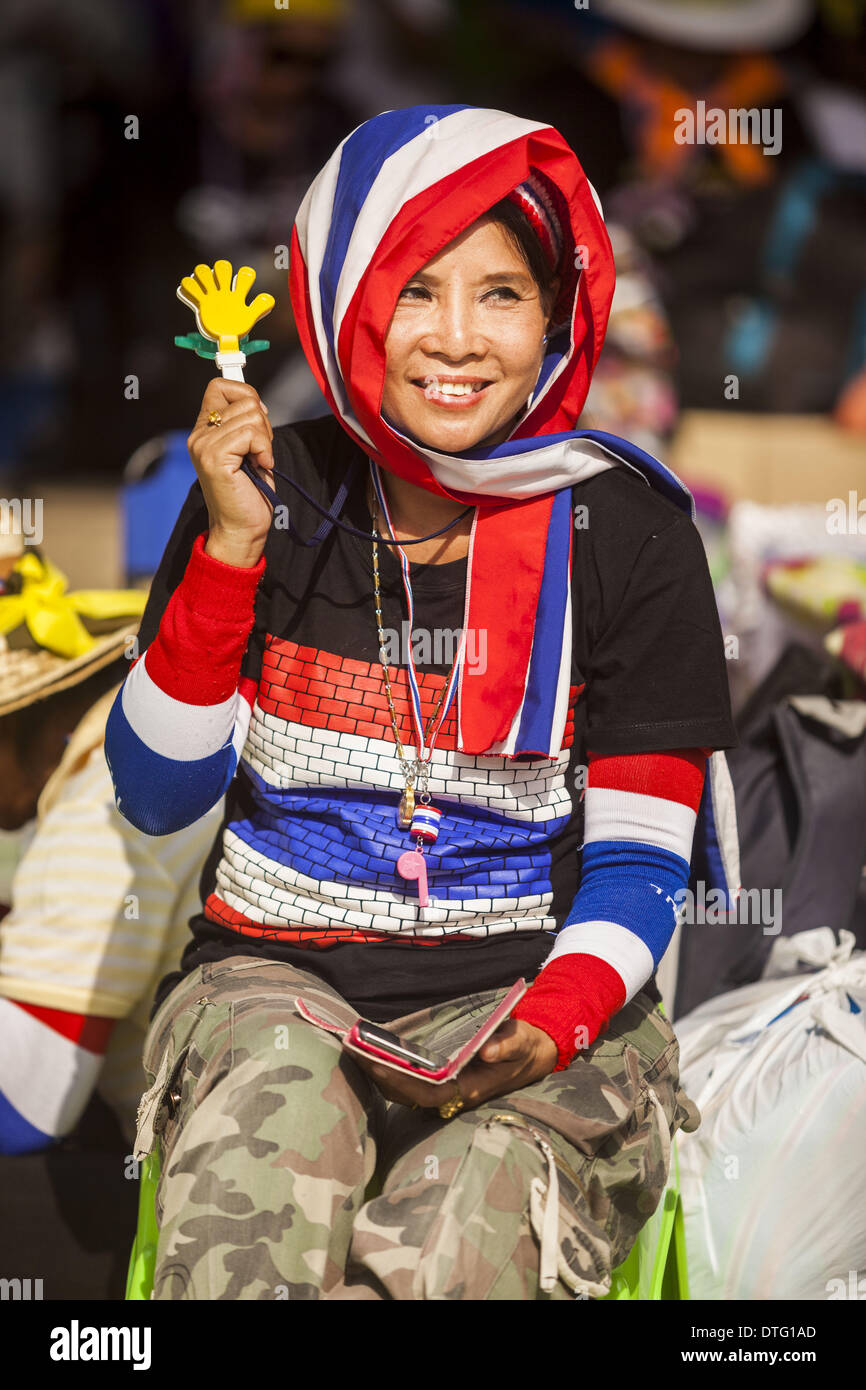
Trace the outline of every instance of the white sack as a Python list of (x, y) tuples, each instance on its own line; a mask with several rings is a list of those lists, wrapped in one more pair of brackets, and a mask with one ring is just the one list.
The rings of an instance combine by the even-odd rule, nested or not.
[[(683, 1087), (702, 1112), (702, 1124), (694, 1134), (677, 1134), (691, 1298), (726, 1300), (849, 1298), (860, 1282), (859, 1298), (866, 1298), (866, 952), (852, 953), (854, 935), (843, 931), (841, 947), (820, 931), (803, 933), (801, 958), (815, 965), (826, 959), (831, 963), (813, 973), (766, 979), (710, 1000), (676, 1022)], [(786, 942), (787, 959), (776, 964), (780, 974), (797, 962), (797, 936)]]

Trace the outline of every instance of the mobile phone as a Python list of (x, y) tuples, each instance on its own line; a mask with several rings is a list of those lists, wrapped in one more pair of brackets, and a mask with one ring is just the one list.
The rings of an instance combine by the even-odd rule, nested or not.
[(429, 1054), (405, 1042), (390, 1030), (357, 1017), (348, 1027), (344, 1019), (322, 1009), (318, 1013), (299, 996), (296, 1003), (298, 1013), (314, 1025), (340, 1037), (347, 1051), (378, 1060), (382, 1066), (414, 1074), (438, 1085), (455, 1078), (477, 1054), (482, 1046), (509, 1014), (528, 989), (525, 978), (520, 978), (504, 996), (487, 1018), (483, 1019), (473, 1034), (448, 1057)]
[(425, 1069), (435, 1071), (445, 1064), (446, 1058), (421, 1051), (404, 1042), (398, 1035), (386, 1029), (360, 1019), (357, 1024), (357, 1035), (358, 1039), (384, 1051), (396, 1059), (412, 1066), (419, 1066)]

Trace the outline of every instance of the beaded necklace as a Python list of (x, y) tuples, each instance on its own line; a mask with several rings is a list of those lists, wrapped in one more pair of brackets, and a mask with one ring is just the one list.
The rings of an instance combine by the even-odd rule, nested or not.
[[(418, 880), (419, 905), (423, 907), (428, 904), (426, 865), (423, 849), (438, 838), (441, 811), (433, 805), (429, 790), (430, 763), (435, 742), (455, 694), (460, 663), (465, 643), (465, 631), (461, 637), (451, 668), (432, 714), (423, 728), (421, 718), (420, 692), (411, 649), (411, 637), (414, 608), (407, 558), (404, 551), (397, 545), (409, 613), (409, 648), (406, 654), (409, 690), (419, 749), (413, 759), (408, 758), (400, 737), (387, 663), (387, 653), (382, 622), (381, 595), (378, 559), (378, 523), (380, 506), (384, 513), (391, 537), (396, 541), (385, 497), (376, 466), (371, 459), (372, 496), (367, 495), (372, 519), (374, 587), (380, 662), (383, 670), (386, 694), (404, 787), (397, 814), (398, 825), (414, 837), (416, 848), (402, 853), (397, 862), (398, 873), (408, 880)], [(416, 785), (420, 791), (416, 800)]]

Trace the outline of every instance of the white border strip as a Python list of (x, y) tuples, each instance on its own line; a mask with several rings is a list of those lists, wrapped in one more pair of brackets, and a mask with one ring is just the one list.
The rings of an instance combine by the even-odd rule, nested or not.
[(619, 924), (602, 920), (572, 924), (562, 929), (557, 936), (554, 949), (544, 962), (542, 968), (554, 960), (569, 955), (588, 954), (602, 959), (618, 972), (626, 989), (626, 1003), (630, 1001), (649, 979), (654, 971), (653, 957), (645, 943), (633, 932)]
[(132, 730), (152, 752), (178, 762), (191, 762), (208, 757), (219, 751), (231, 738), (237, 752), (237, 739), (242, 731), (241, 749), (245, 739), (251, 711), (248, 702), (238, 692), (216, 705), (187, 704), (166, 694), (148, 674), (144, 654), (128, 674), (121, 694), (122, 710)]

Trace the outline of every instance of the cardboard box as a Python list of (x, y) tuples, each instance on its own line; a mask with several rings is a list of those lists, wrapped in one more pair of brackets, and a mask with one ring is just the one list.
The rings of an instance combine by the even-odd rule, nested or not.
[(825, 416), (749, 414), (733, 411), (685, 411), (666, 461), (689, 487), (692, 483), (718, 491), (730, 502), (747, 498), (765, 504), (808, 502), (825, 504), (829, 498), (846, 497), (851, 488), (866, 496), (866, 436), (841, 429)]
[(79, 486), (50, 484), (42, 485), (37, 495), (42, 498), (42, 553), (66, 575), (71, 589), (124, 587), (122, 529), (118, 487), (112, 484)]

